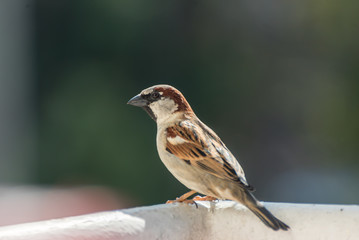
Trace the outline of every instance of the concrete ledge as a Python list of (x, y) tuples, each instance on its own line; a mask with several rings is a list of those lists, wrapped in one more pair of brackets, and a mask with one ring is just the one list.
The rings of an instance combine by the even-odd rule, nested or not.
[(326, 205), (304, 204), (274, 203), (265, 203), (265, 205), (272, 213), (291, 227), (290, 231), (274, 231), (268, 228), (246, 208), (239, 204), (229, 201), (220, 201), (218, 202), (198, 202), (198, 210), (194, 205), (179, 204), (159, 205), (85, 215), (60, 219), (9, 226), (0, 228), (0, 239), (13, 240), (26, 239), (37, 240), (50, 239), (54, 240), (77, 239), (105, 239), (109, 240), (116, 239), (157, 239), (161, 240), (208, 239), (218, 240), (223, 239), (264, 239), (268, 240), (273, 239), (345, 239), (350, 240), (359, 239), (359, 205)]

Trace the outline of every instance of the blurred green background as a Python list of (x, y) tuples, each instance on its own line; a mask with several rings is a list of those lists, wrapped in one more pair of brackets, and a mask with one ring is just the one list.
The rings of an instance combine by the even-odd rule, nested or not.
[(358, 203), (359, 193), (359, 126), (359, 2), (352, 0), (342, 2), (332, 1), (231, 1), (227, 2), (182, 0), (172, 1), (125, 0), (77, 1), (16, 0), (3, 2), (1, 8), (2, 16), (0, 49), (2, 53), (0, 69), (1, 73), (0, 143), (1, 183), (26, 184), (53, 186), (96, 185), (105, 186), (130, 199), (133, 206), (162, 203), (187, 191), (167, 170), (158, 157), (155, 143), (156, 125), (144, 111), (125, 104), (128, 100), (143, 89), (155, 84), (165, 83), (175, 86), (183, 93), (200, 119), (216, 131), (237, 158), (246, 172), (248, 182), (257, 188), (256, 196), (263, 201), (333, 203)]

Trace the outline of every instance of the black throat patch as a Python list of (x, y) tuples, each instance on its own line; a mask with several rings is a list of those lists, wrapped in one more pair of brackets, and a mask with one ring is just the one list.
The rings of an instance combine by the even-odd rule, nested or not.
[(143, 108), (154, 121), (156, 121), (156, 116), (155, 115), (149, 106), (144, 106)]

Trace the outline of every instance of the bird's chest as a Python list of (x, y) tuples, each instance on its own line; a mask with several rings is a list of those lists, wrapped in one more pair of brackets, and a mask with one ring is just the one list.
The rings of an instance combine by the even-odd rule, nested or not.
[[(164, 131), (158, 131), (157, 138), (157, 147), (160, 158), (166, 167), (176, 178), (178, 180), (188, 188), (197, 191), (201, 193), (205, 193), (206, 189), (203, 189), (207, 181), (205, 176), (195, 168), (187, 163), (183, 160), (170, 153), (166, 149), (166, 139), (167, 137)], [(157, 129), (160, 130), (162, 129)]]
[(157, 138), (157, 149), (161, 160), (167, 168), (176, 178), (182, 182), (181, 178), (188, 178), (191, 176), (187, 176), (190, 174), (194, 171), (186, 162), (181, 159), (170, 153), (166, 150), (167, 138), (165, 131), (158, 131)]

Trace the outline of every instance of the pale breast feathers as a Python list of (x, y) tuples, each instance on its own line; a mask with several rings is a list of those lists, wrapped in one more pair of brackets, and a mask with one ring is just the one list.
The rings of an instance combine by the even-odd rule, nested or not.
[(166, 129), (166, 151), (176, 156), (184, 161), (191, 166), (196, 167), (220, 178), (238, 182), (244, 187), (249, 190), (253, 190), (253, 188), (247, 184), (243, 171), (237, 161), (214, 132), (200, 122), (193, 124), (189, 121), (185, 121), (172, 125)]

